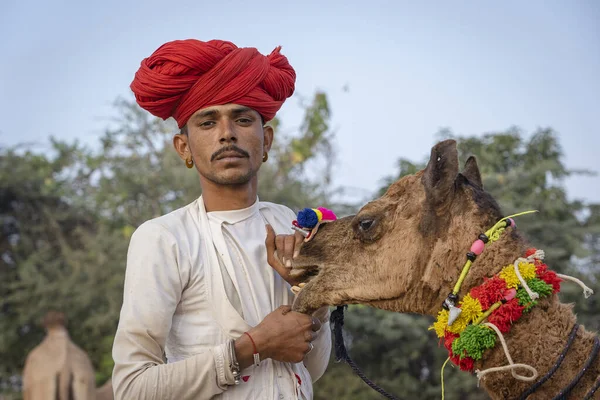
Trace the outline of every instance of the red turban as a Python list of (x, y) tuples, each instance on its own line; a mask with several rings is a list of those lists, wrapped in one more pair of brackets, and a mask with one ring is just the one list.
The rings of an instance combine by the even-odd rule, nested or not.
[(130, 86), (135, 95), (137, 103), (152, 114), (165, 120), (173, 116), (180, 128), (184, 126), (193, 113), (206, 107), (234, 103), (254, 109), (267, 121), (272, 119), (285, 101), (294, 91), (296, 74), (286, 57), (280, 54), (280, 46), (267, 56), (261, 55), (256, 48), (239, 48), (229, 41), (213, 40), (206, 42), (192, 39), (169, 42), (161, 46), (149, 57), (143, 60)]

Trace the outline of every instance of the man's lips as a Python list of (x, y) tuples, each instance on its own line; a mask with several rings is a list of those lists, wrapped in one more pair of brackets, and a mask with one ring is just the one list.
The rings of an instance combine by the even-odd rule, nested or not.
[(236, 146), (232, 145), (230, 146), (224, 147), (215, 152), (211, 157), (211, 161), (219, 160), (229, 158), (248, 158), (249, 154), (245, 151)]
[(228, 158), (245, 158), (246, 156), (235, 151), (228, 151), (226, 152), (225, 152), (216, 157), (215, 160), (220, 160)]

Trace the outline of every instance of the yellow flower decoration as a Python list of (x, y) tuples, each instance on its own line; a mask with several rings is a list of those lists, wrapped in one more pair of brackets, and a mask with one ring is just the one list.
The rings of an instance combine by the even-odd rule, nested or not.
[(461, 313), (453, 323), (452, 325), (447, 327), (447, 330), (453, 333), (460, 334), (467, 326), (470, 322), (466, 315), (462, 315), (465, 314), (461, 312)]
[[(513, 265), (508, 265), (503, 268), (499, 274), (499, 277), (505, 280), (508, 288), (517, 288), (520, 286), (520, 282), (517, 276)], [(520, 273), (524, 280), (532, 279), (536, 277), (536, 268), (534, 264), (530, 263), (519, 263), (518, 267)]]
[(438, 337), (443, 338), (446, 330), (453, 333), (459, 334), (471, 323), (481, 316), (483, 313), (481, 305), (478, 299), (473, 298), (470, 294), (467, 294), (460, 303), (461, 313), (453, 323), (451, 326), (448, 326), (449, 311), (444, 309), (439, 312), (436, 322), (429, 328), (435, 330)]
[(462, 311), (461, 314), (469, 323), (475, 321), (478, 317), (482, 315), (483, 312), (481, 304), (478, 299), (474, 298), (469, 294), (467, 294), (460, 303)]
[(430, 330), (434, 329), (436, 333), (439, 338), (440, 338), (444, 337), (446, 328), (448, 323), (448, 318), (449, 314), (447, 310), (444, 309), (438, 312), (438, 316), (436, 322), (428, 329)]

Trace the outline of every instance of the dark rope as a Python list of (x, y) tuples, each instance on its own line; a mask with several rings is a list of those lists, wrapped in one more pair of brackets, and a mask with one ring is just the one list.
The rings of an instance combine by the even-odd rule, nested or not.
[(345, 361), (350, 366), (354, 373), (360, 377), (368, 386), (390, 400), (398, 400), (398, 398), (388, 393), (383, 389), (374, 383), (368, 378), (365, 375), (349, 356), (346, 348), (345, 347), (343, 336), (344, 314), (344, 308), (347, 306), (338, 306), (336, 310), (331, 313), (330, 321), (331, 323), (335, 341), (334, 348), (336, 362)]
[(523, 400), (533, 393), (544, 383), (553, 376), (562, 363), (564, 359), (576, 336), (579, 325), (575, 324), (572, 329), (569, 336), (568, 340), (562, 352), (558, 358), (552, 369), (545, 374), (540, 380), (533, 385), (525, 392), (521, 395), (519, 399)]
[(600, 387), (600, 376), (599, 376), (594, 385), (586, 395), (584, 398), (584, 400), (591, 400), (594, 394)]
[(566, 399), (569, 394), (579, 381), (588, 369), (600, 350), (600, 340), (595, 336), (594, 345), (592, 351), (583, 368), (579, 372), (576, 377), (572, 380), (566, 388), (562, 389), (558, 395), (553, 398), (553, 400), (561, 400)]

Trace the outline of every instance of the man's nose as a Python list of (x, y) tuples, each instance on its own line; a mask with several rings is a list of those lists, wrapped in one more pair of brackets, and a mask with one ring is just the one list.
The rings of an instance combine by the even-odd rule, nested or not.
[(237, 135), (234, 123), (231, 120), (227, 119), (222, 125), (223, 128), (220, 134), (220, 143), (228, 143), (233, 142), (233, 143), (237, 142)]

